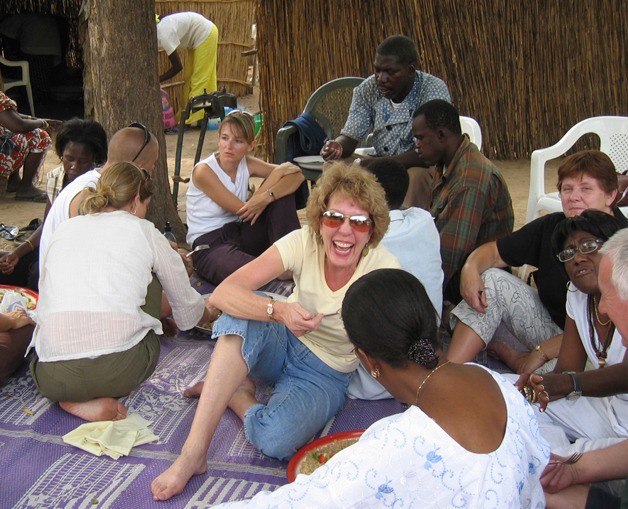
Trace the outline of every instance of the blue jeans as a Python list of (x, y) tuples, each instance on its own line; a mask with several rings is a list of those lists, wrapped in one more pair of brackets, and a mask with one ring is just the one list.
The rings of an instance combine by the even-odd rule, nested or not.
[(269, 384), (274, 384), (274, 388), (267, 404), (256, 404), (245, 413), (244, 428), (247, 439), (265, 455), (287, 461), (302, 446), (321, 430), (331, 417), (338, 413), (344, 404), (346, 392), (351, 373), (344, 373), (334, 370), (319, 359), (283, 324), (243, 320), (224, 314), (213, 326), (213, 338), (225, 335), (236, 335), (242, 338), (242, 355), (250, 374)]

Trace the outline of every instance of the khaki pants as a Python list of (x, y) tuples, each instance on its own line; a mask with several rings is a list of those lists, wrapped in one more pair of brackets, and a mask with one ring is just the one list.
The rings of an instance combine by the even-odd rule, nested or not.
[[(42, 395), (54, 401), (68, 401), (79, 402), (101, 397), (121, 397), (127, 395), (154, 372), (159, 358), (160, 348), (159, 337), (151, 329), (138, 344), (126, 351), (103, 355), (92, 359), (89, 358), (51, 362), (40, 362), (35, 352), (31, 361), (30, 368), (35, 385)], [(160, 320), (162, 287), (155, 275), (147, 288), (146, 303), (142, 308), (146, 313)]]

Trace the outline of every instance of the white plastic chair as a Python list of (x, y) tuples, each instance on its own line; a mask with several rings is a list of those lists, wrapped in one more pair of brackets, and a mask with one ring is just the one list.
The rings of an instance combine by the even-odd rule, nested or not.
[(462, 133), (468, 135), (471, 142), (475, 144), (481, 152), (482, 146), (482, 136), (481, 129), (477, 121), (473, 118), (465, 116), (460, 116), (460, 121)]
[[(545, 188), (545, 166), (547, 162), (564, 154), (585, 134), (594, 133), (600, 138), (600, 150), (608, 155), (614, 164), (618, 172), (628, 170), (628, 117), (616, 116), (599, 116), (583, 120), (575, 125), (555, 144), (546, 148), (535, 150), (531, 156), (530, 185), (526, 222), (527, 223), (537, 218), (542, 210), (553, 212), (561, 211), (562, 207), (558, 192), (546, 193)], [(628, 214), (628, 207), (622, 207), (622, 213)]]
[(35, 115), (33, 98), (31, 85), (30, 81), (29, 64), (27, 61), (10, 61), (0, 55), (0, 64), (12, 67), (21, 67), (22, 71), (21, 78), (20, 80), (2, 78), (4, 85), (4, 91), (7, 91), (11, 88), (19, 86), (25, 86), (27, 94), (30, 109), (30, 113), (33, 117)]

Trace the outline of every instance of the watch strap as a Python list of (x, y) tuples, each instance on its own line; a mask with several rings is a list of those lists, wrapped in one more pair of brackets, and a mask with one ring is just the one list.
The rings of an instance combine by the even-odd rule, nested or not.
[(271, 321), (275, 321), (274, 314), (274, 301), (273, 297), (270, 297), (270, 301), (267, 305), (266, 311), (268, 316)]
[(568, 395), (579, 396), (580, 396), (582, 391), (581, 390), (579, 379), (576, 372), (574, 371), (563, 371), (562, 374), (567, 374), (571, 376), (573, 384), (573, 391)]

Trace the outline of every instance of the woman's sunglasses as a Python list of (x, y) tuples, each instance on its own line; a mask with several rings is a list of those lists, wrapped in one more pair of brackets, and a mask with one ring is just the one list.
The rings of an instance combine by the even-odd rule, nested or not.
[(339, 212), (327, 210), (321, 216), (323, 225), (324, 225), (330, 228), (338, 228), (343, 225), (345, 219), (348, 219), (351, 227), (354, 231), (362, 233), (368, 232), (373, 223), (371, 219), (365, 216), (361, 215), (347, 216)]

